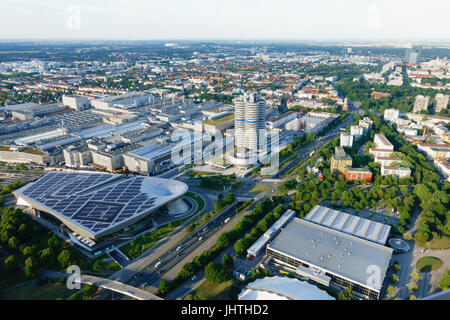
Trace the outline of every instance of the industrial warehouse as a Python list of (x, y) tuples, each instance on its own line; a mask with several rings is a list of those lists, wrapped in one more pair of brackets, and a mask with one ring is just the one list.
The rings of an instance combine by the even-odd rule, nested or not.
[(51, 172), (34, 182), (30, 183), (14, 192), (18, 205), (31, 207), (35, 214), (43, 217), (57, 225), (62, 223), (59, 230), (67, 232), (74, 243), (90, 252), (97, 249), (124, 231), (129, 231), (133, 229), (140, 230), (144, 227), (152, 225), (151, 216), (160, 208), (167, 205), (168, 215), (178, 215), (189, 211), (189, 206), (180, 198), (188, 191), (188, 185), (178, 181), (149, 177), (138, 177), (113, 174), (85, 172), (68, 173), (64, 172)]
[(267, 255), (273, 258), (275, 262), (284, 265), (293, 270), (300, 276), (314, 281), (323, 285), (330, 286), (340, 289), (351, 287), (358, 297), (367, 299), (379, 299), (382, 286), (389, 264), (393, 250), (383, 245), (386, 241), (389, 233), (389, 227), (372, 221), (320, 206), (316, 206), (305, 219), (293, 218), (267, 246), (266, 251)]

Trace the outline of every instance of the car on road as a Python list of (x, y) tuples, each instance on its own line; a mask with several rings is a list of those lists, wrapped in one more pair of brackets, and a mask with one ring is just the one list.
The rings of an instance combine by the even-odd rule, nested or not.
[(196, 275), (194, 275), (191, 279), (193, 282), (196, 278)]
[(224, 220), (224, 224), (225, 224), (232, 219), (230, 218), (228, 218)]
[(147, 285), (147, 282), (143, 282), (145, 283), (142, 283), (140, 287), (143, 288)]
[(176, 251), (179, 251), (181, 248), (181, 246), (178, 246), (176, 249)]
[(203, 237), (199, 237), (198, 241), (199, 239), (199, 241), (203, 240)]
[(161, 263), (161, 261), (160, 261), (156, 263), (154, 267), (157, 268)]

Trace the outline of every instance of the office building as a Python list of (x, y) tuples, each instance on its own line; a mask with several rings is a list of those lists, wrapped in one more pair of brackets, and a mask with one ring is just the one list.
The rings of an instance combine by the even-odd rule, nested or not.
[(266, 102), (260, 98), (257, 93), (252, 93), (248, 94), (245, 94), (237, 98), (235, 105), (235, 145), (242, 150), (247, 149), (252, 151), (256, 151), (260, 149), (264, 140), (265, 130), (265, 116)]
[(420, 61), (421, 47), (415, 46), (411, 48), (407, 48), (405, 54), (404, 59), (403, 61), (408, 64), (418, 64)]
[(399, 118), (400, 114), (400, 111), (396, 109), (386, 109), (384, 113), (384, 120), (389, 121), (393, 121)]
[(82, 96), (71, 96), (63, 95), (62, 100), (64, 106), (68, 107), (77, 111), (81, 111), (90, 108), (91, 104), (90, 100), (86, 97)]
[(335, 154), (331, 157), (330, 164), (330, 168), (331, 172), (336, 172), (343, 173), (346, 167), (352, 165), (352, 159), (349, 155), (344, 152), (344, 154)]
[(427, 111), (430, 97), (428, 96), (417, 95), (415, 99), (414, 107), (413, 111), (414, 113), (418, 113), (422, 111)]
[(344, 132), (343, 131), (340, 135), (340, 146), (345, 147), (352, 147), (354, 138), (352, 135)]
[(374, 139), (374, 143), (376, 144), (376, 148), (380, 149), (391, 150), (393, 151), (394, 149), (393, 145), (392, 145), (386, 137), (382, 134), (375, 134)]
[(350, 134), (354, 137), (355, 140), (358, 140), (364, 133), (364, 129), (362, 127), (358, 126), (351, 126)]
[(448, 104), (449, 100), (449, 95), (439, 94), (441, 93), (437, 94), (436, 93), (435, 102), (435, 112), (438, 113), (442, 111), (443, 110), (447, 109)]
[(406, 167), (396, 166), (382, 166), (381, 169), (381, 175), (384, 176), (389, 175), (393, 175), (397, 177), (398, 178), (403, 178), (408, 177), (411, 175), (411, 171), (410, 169)]

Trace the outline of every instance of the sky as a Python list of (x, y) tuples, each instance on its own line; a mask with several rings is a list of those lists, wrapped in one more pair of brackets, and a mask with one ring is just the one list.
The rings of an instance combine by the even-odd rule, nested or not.
[(263, 0), (0, 0), (0, 39), (83, 39), (132, 40), (203, 39), (220, 40), (237, 39), (321, 40), (362, 39), (367, 40), (393, 39), (450, 40), (450, 0)]

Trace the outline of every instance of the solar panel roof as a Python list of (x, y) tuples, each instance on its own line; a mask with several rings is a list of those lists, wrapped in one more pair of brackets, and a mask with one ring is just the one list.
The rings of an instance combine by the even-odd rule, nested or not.
[(110, 229), (126, 224), (130, 219), (134, 221), (165, 204), (183, 195), (187, 190), (187, 185), (179, 181), (149, 177), (127, 177), (122, 175), (101, 173), (81, 172), (50, 172), (34, 182), (28, 184), (15, 192), (16, 196), (22, 198), (28, 203), (59, 218), (71, 228), (82, 228), (77, 233), (85, 233), (87, 237), (94, 238), (106, 234)]

